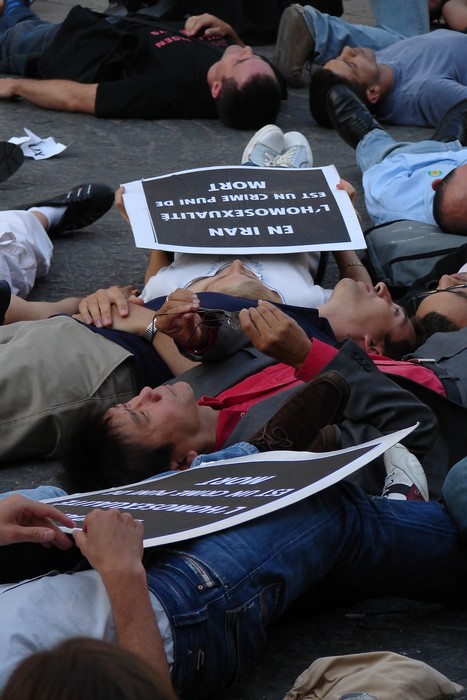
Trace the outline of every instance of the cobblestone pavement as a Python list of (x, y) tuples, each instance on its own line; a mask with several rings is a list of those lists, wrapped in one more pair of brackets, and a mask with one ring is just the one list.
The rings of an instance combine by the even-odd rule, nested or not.
[[(15, 175), (0, 185), (1, 208), (14, 208), (24, 202), (36, 201), (85, 181), (106, 182), (115, 188), (121, 183), (187, 168), (238, 163), (244, 147), (251, 134), (228, 130), (216, 121), (137, 121), (99, 120), (92, 116), (50, 112), (19, 100), (1, 104), (0, 139), (21, 135), (23, 126), (42, 136), (52, 136), (69, 147), (62, 155), (49, 160), (35, 162), (28, 160)], [(467, 614), (395, 599), (382, 599), (331, 612), (310, 611), (307, 600), (273, 626), (267, 647), (252, 666), (252, 670), (222, 697), (226, 700), (279, 700), (297, 675), (318, 656), (384, 649), (389, 649), (426, 661), (459, 682), (467, 682), (465, 647)], [(51, 270), (47, 278), (38, 282), (30, 298), (53, 300), (72, 294), (86, 294), (100, 287), (116, 283), (141, 285), (148, 256), (147, 251), (135, 249), (130, 231), (114, 210), (94, 225), (70, 238), (57, 241)], [(301, 130), (311, 142), (316, 165), (335, 164), (342, 176), (354, 183), (359, 193), (357, 204), (364, 216), (364, 225), (369, 223), (364, 211), (359, 176), (353, 153), (334, 132), (315, 127), (309, 116), (306, 91), (290, 89), (289, 99), (277, 122), (284, 131)], [(60, 481), (60, 466), (54, 462), (38, 460), (24, 464), (7, 466), (0, 471), (0, 490)], [(59, 22), (73, 3), (38, 0), (34, 6), (40, 17)], [(367, 0), (345, 0), (345, 18), (352, 22), (372, 23)], [(391, 132), (401, 141), (428, 137), (429, 130), (392, 127)], [(337, 280), (336, 267), (329, 265), (326, 282), (330, 287)], [(105, 0), (92, 0), (94, 9), (105, 10)], [(263, 54), (272, 55), (272, 47), (261, 47)]]

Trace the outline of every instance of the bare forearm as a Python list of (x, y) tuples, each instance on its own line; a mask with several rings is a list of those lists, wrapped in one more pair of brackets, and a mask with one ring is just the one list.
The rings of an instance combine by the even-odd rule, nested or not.
[(371, 278), (364, 265), (363, 265), (354, 251), (335, 251), (333, 254), (339, 269), (340, 277), (353, 279), (356, 281), (360, 281), (371, 284), (372, 282)]
[(118, 572), (117, 576), (104, 575), (103, 580), (109, 596), (115, 622), (117, 641), (120, 646), (134, 653), (144, 660), (156, 673), (160, 679), (161, 687), (165, 692), (168, 699), (175, 699), (165, 652), (150, 600), (143, 564), (133, 571)]
[(5, 78), (0, 81), (0, 98), (9, 98), (20, 97), (28, 100), (34, 104), (45, 109), (73, 112), (80, 112), (93, 114), (95, 110), (95, 104), (97, 84), (87, 85), (72, 81), (62, 80), (39, 80), (23, 78)]
[(164, 267), (169, 266), (174, 259), (174, 254), (166, 251), (158, 250), (151, 251), (149, 262), (145, 274), (144, 282), (146, 284), (152, 276), (156, 275), (158, 271)]
[(80, 298), (76, 297), (69, 297), (56, 302), (34, 302), (25, 300), (19, 297), (13, 296), (5, 317), (5, 323), (13, 323), (18, 321), (33, 320), (39, 320), (47, 318), (52, 315), (60, 313), (73, 314), (77, 312)]

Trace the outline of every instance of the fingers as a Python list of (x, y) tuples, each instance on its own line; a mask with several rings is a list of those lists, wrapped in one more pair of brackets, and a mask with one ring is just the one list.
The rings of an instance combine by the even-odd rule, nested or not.
[(103, 327), (110, 327), (112, 324), (112, 306), (115, 306), (120, 317), (125, 318), (128, 314), (128, 300), (125, 292), (119, 286), (114, 286), (107, 289), (101, 289), (94, 293), (82, 299), (79, 305), (79, 313), (83, 322), (88, 324), (93, 324), (100, 328)]
[(344, 179), (340, 179), (340, 180), (336, 187), (337, 189), (345, 191), (349, 196), (352, 202), (355, 200), (356, 196), (356, 191), (352, 184)]
[(123, 195), (126, 189), (122, 186), (115, 192), (115, 204), (118, 210), (127, 223), (130, 224), (130, 222), (125, 206), (123, 199)]

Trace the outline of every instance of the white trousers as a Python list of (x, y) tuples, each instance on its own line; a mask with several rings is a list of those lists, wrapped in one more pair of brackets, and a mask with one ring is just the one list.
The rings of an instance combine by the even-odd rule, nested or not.
[(53, 245), (45, 230), (34, 215), (26, 211), (0, 211), (0, 278), (8, 281), (14, 294), (24, 297), (30, 292), (35, 282), (36, 278), (45, 276), (49, 270), (53, 251)]

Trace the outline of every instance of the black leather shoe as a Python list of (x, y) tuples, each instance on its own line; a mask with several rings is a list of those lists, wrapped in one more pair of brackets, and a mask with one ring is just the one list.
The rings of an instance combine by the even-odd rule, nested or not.
[(445, 143), (457, 140), (461, 142), (462, 146), (467, 146), (467, 99), (464, 99), (452, 107), (445, 113), (432, 136), (431, 140)]
[(0, 182), (4, 181), (19, 169), (24, 160), (24, 155), (20, 146), (4, 141), (0, 141)]
[(9, 283), (5, 280), (0, 280), (0, 325), (3, 325), (6, 313), (10, 304), (11, 298), (11, 289)]
[(19, 207), (18, 209), (29, 209), (33, 207), (67, 207), (60, 221), (48, 230), (48, 234), (53, 237), (89, 226), (101, 217), (112, 207), (114, 200), (114, 192), (109, 186), (102, 184), (85, 183), (75, 187), (67, 193), (58, 195), (46, 200)]
[(355, 94), (352, 90), (343, 85), (338, 85), (328, 91), (326, 99), (327, 109), (331, 121), (334, 128), (346, 143), (355, 149), (362, 138), (368, 133), (375, 129), (381, 129), (380, 125), (360, 99)]

